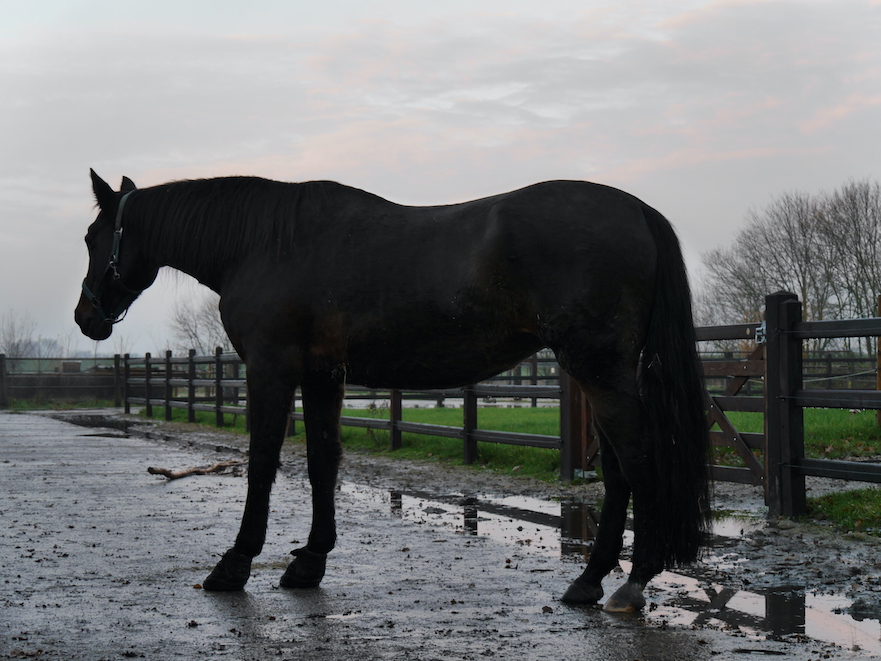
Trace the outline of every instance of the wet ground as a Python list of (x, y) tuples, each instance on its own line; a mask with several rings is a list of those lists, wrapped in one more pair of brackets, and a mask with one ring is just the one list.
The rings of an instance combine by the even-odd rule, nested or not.
[[(565, 606), (558, 597), (581, 569), (595, 529), (597, 485), (562, 490), (510, 477), (357, 456), (347, 457), (337, 504), (341, 539), (328, 564), (328, 575), (319, 590), (287, 591), (276, 587), (292, 549), (302, 545), (308, 533), (308, 493), (300, 447), (289, 448), (274, 496), (267, 545), (243, 594), (207, 593), (197, 587), (235, 535), (244, 500), (245, 480), (234, 476), (201, 476), (172, 481), (146, 473), (148, 465), (179, 469), (241, 457), (242, 440), (219, 433), (193, 433), (173, 425), (123, 430), (76, 426), (43, 415), (0, 414), (0, 553), (0, 658), (86, 659), (175, 658), (294, 659), (477, 659), (486, 658), (636, 660), (739, 659), (772, 656), (803, 660), (827, 658), (860, 659), (881, 656), (879, 615), (870, 611), (878, 582), (877, 547), (865, 540), (842, 540), (826, 531), (786, 525), (770, 527), (752, 510), (721, 520), (719, 540), (704, 562), (681, 574), (665, 573), (650, 585), (646, 613), (632, 617), (610, 616), (597, 609)], [(110, 419), (78, 419), (83, 423), (125, 426), (115, 413)], [(606, 579), (608, 595), (625, 579), (620, 571)]]

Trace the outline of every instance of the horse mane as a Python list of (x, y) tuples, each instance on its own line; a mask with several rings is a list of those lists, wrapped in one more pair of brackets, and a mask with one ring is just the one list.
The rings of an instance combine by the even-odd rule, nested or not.
[(292, 248), (298, 227), (298, 217), (314, 216), (330, 193), (329, 188), (341, 186), (333, 182), (323, 181), (299, 183), (280, 182), (256, 177), (220, 177), (216, 178), (176, 181), (135, 191), (126, 210), (127, 222), (137, 223), (138, 231), (148, 245), (160, 246), (169, 263), (213, 262), (232, 259), (256, 249), (273, 249), (280, 256)]

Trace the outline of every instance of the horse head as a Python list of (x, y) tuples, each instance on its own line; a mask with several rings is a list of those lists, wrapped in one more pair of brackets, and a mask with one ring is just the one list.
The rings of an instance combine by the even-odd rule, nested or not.
[(120, 191), (116, 192), (93, 171), (91, 171), (93, 189), (99, 212), (97, 218), (89, 227), (85, 239), (89, 254), (89, 267), (82, 285), (82, 292), (75, 310), (75, 320), (84, 334), (94, 340), (105, 340), (111, 335), (114, 324), (122, 320), (127, 309), (142, 292), (153, 283), (158, 272), (158, 266), (152, 266), (130, 231), (126, 233), (127, 241), (121, 240), (125, 226), (124, 213), (132, 193), (138, 188), (129, 178), (123, 177)]

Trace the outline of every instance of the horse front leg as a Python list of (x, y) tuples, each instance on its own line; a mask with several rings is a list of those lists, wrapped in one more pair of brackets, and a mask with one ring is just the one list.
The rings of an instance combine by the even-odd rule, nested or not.
[(248, 400), (251, 423), (247, 497), (239, 532), (233, 547), (226, 552), (202, 585), (204, 589), (212, 591), (235, 591), (243, 589), (249, 577), (252, 559), (260, 553), (264, 545), (269, 511), (270, 494), (279, 464), (279, 456), (295, 388), (293, 384), (273, 374), (248, 365)]
[(302, 386), (304, 420), (306, 429), (308, 472), (312, 489), (313, 509), (312, 525), (306, 546), (291, 552), (295, 557), (280, 580), (280, 586), (284, 588), (313, 588), (318, 586), (324, 575), (327, 555), (335, 547), (336, 539), (335, 506), (334, 502), (339, 462), (341, 457), (340, 417), (345, 387), (345, 371), (342, 366), (334, 370), (310, 373), (304, 378)]

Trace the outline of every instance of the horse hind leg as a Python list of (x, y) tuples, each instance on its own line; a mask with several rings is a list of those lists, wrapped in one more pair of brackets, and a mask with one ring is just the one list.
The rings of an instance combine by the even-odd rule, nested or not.
[(615, 566), (621, 550), (628, 502), (632, 494), (634, 527), (633, 568), (627, 582), (604, 605), (604, 610), (611, 612), (630, 612), (640, 610), (645, 604), (643, 590), (648, 581), (663, 569), (653, 524), (657, 493), (654, 451), (645, 423), (645, 412), (638, 394), (634, 369), (611, 370), (604, 377), (588, 378), (575, 376), (588, 396), (601, 437), (603, 475), (606, 495), (601, 515), (597, 540), (586, 570), (570, 587), (562, 599), (571, 603), (597, 603), (603, 594), (601, 581)]
[(605, 495), (600, 516), (600, 524), (587, 566), (582, 575), (571, 584), (560, 600), (566, 603), (581, 604), (597, 604), (603, 596), (602, 579), (616, 567), (623, 545), (623, 536), (631, 491), (612, 448), (603, 432), (599, 430), (599, 434)]
[(632, 420), (619, 421), (620, 410), (610, 417), (606, 413), (597, 419), (609, 438), (624, 477), (630, 486), (633, 504), (633, 526), (634, 536), (631, 572), (626, 583), (604, 603), (604, 610), (611, 612), (630, 612), (640, 610), (645, 604), (643, 591), (648, 581), (663, 570), (663, 553), (661, 537), (657, 528), (658, 519), (656, 508), (666, 506), (658, 501), (657, 473), (654, 453), (655, 449), (645, 424), (645, 412), (639, 400), (635, 395), (627, 405), (628, 416), (633, 416)]
[(334, 502), (339, 462), (341, 457), (340, 426), (340, 417), (344, 391), (345, 370), (341, 367), (336, 370), (309, 374), (302, 384), (304, 417), (306, 429), (308, 473), (312, 489), (313, 510), (312, 525), (306, 546), (291, 552), (295, 557), (280, 580), (280, 586), (284, 588), (313, 588), (319, 585), (325, 573), (327, 554), (334, 548), (336, 541), (335, 506)]

